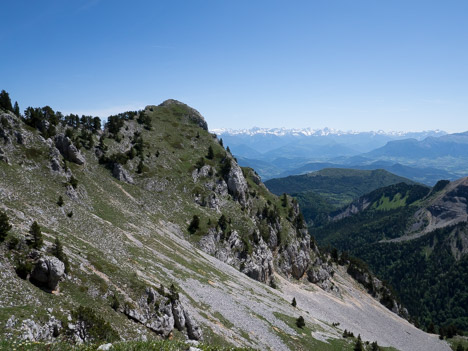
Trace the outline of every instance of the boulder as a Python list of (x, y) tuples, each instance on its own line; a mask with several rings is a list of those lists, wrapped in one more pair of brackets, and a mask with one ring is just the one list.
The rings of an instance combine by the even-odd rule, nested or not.
[(129, 184), (134, 184), (134, 180), (133, 179), (123, 167), (122, 165), (118, 163), (114, 163), (112, 171), (112, 175), (117, 179), (121, 181), (125, 182)]
[(60, 159), (61, 155), (59, 150), (53, 145), (51, 145), (50, 152), (49, 151), (50, 159), (50, 166), (51, 170), (57, 172), (61, 172), (62, 170)]
[(186, 324), (185, 316), (184, 314), (184, 310), (181, 304), (177, 299), (172, 305), (172, 311), (174, 319), (175, 326), (179, 331), (183, 331)]
[(46, 256), (38, 259), (31, 274), (31, 280), (41, 285), (46, 287), (51, 290), (56, 290), (60, 280), (64, 275), (65, 268), (64, 263), (55, 257)]
[(185, 324), (185, 325), (187, 329), (187, 334), (189, 338), (189, 339), (196, 340), (200, 340), (202, 337), (202, 330), (187, 310), (184, 310)]
[(77, 164), (81, 165), (85, 163), (85, 159), (79, 150), (75, 147), (70, 139), (63, 134), (57, 134), (55, 137), (55, 145), (62, 155), (66, 159)]

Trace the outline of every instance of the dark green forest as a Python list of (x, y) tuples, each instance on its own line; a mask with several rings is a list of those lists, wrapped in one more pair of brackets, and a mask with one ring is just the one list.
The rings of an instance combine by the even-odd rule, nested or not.
[[(429, 194), (430, 189), (416, 185), (399, 184), (377, 190), (366, 196), (371, 203), (368, 209), (357, 214), (318, 228), (311, 228), (311, 234), (315, 236), (320, 245), (334, 247), (348, 255), (354, 256), (366, 262), (372, 272), (392, 286), (403, 304), (417, 323), (430, 331), (434, 330), (445, 334), (468, 330), (468, 256), (461, 254), (467, 250), (468, 231), (466, 222), (436, 230), (417, 239), (406, 241), (382, 241), (401, 237), (406, 231), (414, 214), (419, 208), (419, 202)], [(389, 209), (380, 206), (384, 203), (388, 204), (398, 198), (401, 206)], [(434, 192), (443, 188), (441, 183)], [(385, 198), (386, 202), (381, 201)]]

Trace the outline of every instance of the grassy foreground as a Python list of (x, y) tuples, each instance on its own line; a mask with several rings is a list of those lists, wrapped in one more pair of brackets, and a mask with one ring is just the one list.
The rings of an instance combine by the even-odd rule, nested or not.
[[(0, 350), (11, 351), (94, 351), (98, 349), (101, 344), (72, 345), (65, 343), (48, 343), (25, 341), (0, 341)], [(184, 342), (179, 341), (159, 340), (161, 341), (133, 341), (113, 343), (110, 350), (115, 351), (187, 351), (190, 347), (190, 345)], [(255, 350), (250, 348), (228, 348), (199, 344), (196, 348), (206, 351), (244, 351)]]

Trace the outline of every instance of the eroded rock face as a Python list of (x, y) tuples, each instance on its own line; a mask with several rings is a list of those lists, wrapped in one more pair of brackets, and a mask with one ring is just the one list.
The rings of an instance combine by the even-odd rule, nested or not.
[(55, 145), (65, 159), (75, 163), (81, 165), (85, 163), (85, 159), (79, 150), (75, 147), (70, 139), (61, 133), (56, 135), (54, 141), (55, 139)]
[(242, 204), (246, 204), (246, 192), (248, 191), (248, 187), (247, 182), (242, 172), (242, 170), (236, 162), (231, 162), (231, 168), (227, 178), (227, 184), (229, 192), (233, 195), (233, 197), (237, 200)]
[(211, 228), (205, 236), (199, 242), (200, 248), (205, 252), (230, 265), (235, 267), (253, 279), (266, 283), (270, 282), (273, 272), (273, 255), (271, 250), (262, 238), (258, 238), (258, 243), (254, 245), (251, 253), (248, 253), (246, 248), (237, 231), (233, 230), (228, 237), (222, 231)]
[(46, 256), (38, 259), (31, 274), (31, 280), (52, 290), (56, 290), (59, 282), (64, 275), (65, 269), (64, 263), (55, 257)]
[(30, 319), (26, 319), (22, 321), (18, 320), (13, 314), (8, 320), (5, 326), (7, 330), (15, 331), (21, 335), (21, 340), (38, 341), (52, 341), (59, 335), (60, 331), (63, 327), (61, 322), (53, 316), (44, 324), (35, 321)]
[(255, 248), (251, 255), (245, 260), (243, 269), (240, 270), (250, 277), (256, 280), (263, 282), (269, 282), (273, 274), (273, 256), (271, 251), (263, 240), (260, 237), (260, 242)]
[(118, 163), (114, 163), (112, 171), (112, 175), (117, 179), (124, 182), (131, 184), (134, 184), (134, 180), (133, 179), (129, 174), (123, 167), (122, 165)]
[(150, 329), (164, 337), (168, 337), (174, 328), (183, 331), (186, 327), (188, 337), (194, 340), (198, 340), (202, 338), (201, 330), (196, 322), (182, 305), (179, 300), (177, 294), (172, 295), (157, 291), (152, 288), (147, 288), (145, 294), (137, 301), (137, 305), (130, 303), (126, 303), (123, 312), (131, 319), (144, 325)]
[(281, 258), (280, 270), (287, 275), (291, 275), (297, 279), (301, 279), (308, 267), (310, 263), (310, 243), (308, 239), (309, 238), (305, 238), (301, 240), (295, 240), (288, 244), (281, 254)]
[(326, 291), (330, 291), (339, 292), (338, 287), (331, 282), (331, 278), (333, 275), (333, 268), (329, 265), (323, 262), (320, 258), (316, 258), (313, 264), (308, 268), (307, 273), (307, 277), (308, 281), (319, 286), (321, 288)]

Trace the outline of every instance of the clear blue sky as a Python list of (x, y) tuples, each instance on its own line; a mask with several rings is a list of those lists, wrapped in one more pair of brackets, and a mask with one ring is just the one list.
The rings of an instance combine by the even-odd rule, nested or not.
[(8, 91), (13, 100), (19, 100), (20, 107), (49, 105), (57, 110), (98, 115), (105, 118), (110, 113), (157, 104), (168, 98), (178, 99), (198, 109), (206, 118), (211, 128), (288, 127), (336, 128), (346, 130), (408, 130), (441, 129), (449, 131), (468, 131), (468, 1), (359, 0), (289, 1), (267, 0), (179, 0), (157, 1), (84, 0), (28, 1), (2, 1), (0, 28), (0, 88)]

